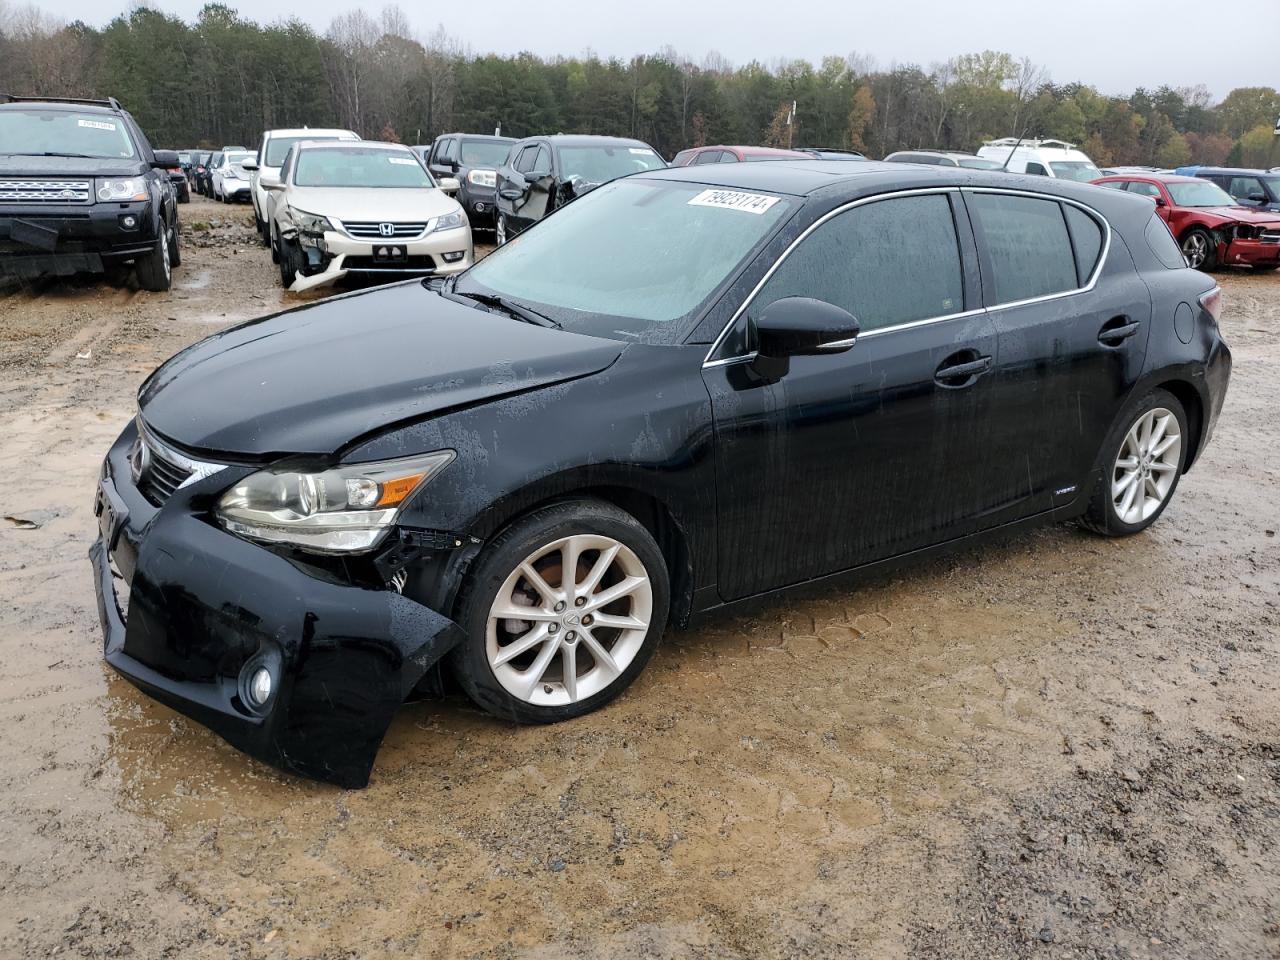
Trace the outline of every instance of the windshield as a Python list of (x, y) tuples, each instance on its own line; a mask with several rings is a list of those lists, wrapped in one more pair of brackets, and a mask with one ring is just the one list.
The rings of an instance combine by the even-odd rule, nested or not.
[(615, 182), (583, 196), (485, 258), (457, 281), (456, 291), (498, 294), (526, 304), (574, 331), (606, 337), (661, 342), (676, 324), (697, 309), (794, 207), (794, 200), (765, 193), (709, 189), (702, 185), (643, 179)]
[(302, 141), (332, 141), (342, 139), (336, 136), (314, 135), (293, 136), (273, 138), (268, 141), (264, 162), (264, 166), (275, 167), (282, 166), (284, 158), (290, 148), (296, 143)]
[(560, 146), (558, 150), (565, 179), (599, 184), (640, 171), (665, 167), (665, 162), (651, 149), (646, 147), (618, 145), (602, 146)]
[(1089, 161), (1051, 161), (1049, 165), (1056, 177), (1082, 182), (1089, 182), (1102, 176), (1101, 171)]
[(229, 152), (224, 155), (224, 161), (229, 164), (240, 164), (252, 158), (255, 155), (250, 151), (237, 151), (235, 152)]
[(497, 168), (505, 162), (510, 149), (510, 143), (501, 141), (463, 140), (460, 155), (460, 161), (462, 165), (470, 167), (482, 167)]
[(0, 111), (0, 154), (35, 155), (50, 154), (98, 158), (127, 159), (136, 156), (131, 141), (122, 119), (111, 114), (87, 113), (59, 110), (22, 109)]
[(969, 158), (957, 158), (958, 165), (963, 168), (990, 170), (996, 170), (1001, 169), (1001, 165), (996, 162), (976, 157)]
[(1238, 203), (1232, 196), (1214, 183), (1207, 181), (1197, 181), (1199, 182), (1167, 183), (1165, 185), (1175, 205), (1186, 207), (1234, 206)]
[(428, 188), (434, 185), (417, 158), (408, 150), (393, 150), (382, 147), (344, 147), (303, 149), (296, 160), (293, 184), (302, 187), (405, 188)]

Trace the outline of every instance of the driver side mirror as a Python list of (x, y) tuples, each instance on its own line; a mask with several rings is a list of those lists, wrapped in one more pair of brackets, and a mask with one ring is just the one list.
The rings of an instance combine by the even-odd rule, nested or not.
[(284, 186), (279, 175), (266, 171), (259, 172), (259, 185), (264, 189), (270, 191), (283, 190)]
[(1268, 198), (1263, 193), (1254, 193), (1249, 195), (1248, 199), (1252, 202), (1261, 203), (1266, 203)]
[(259, 169), (259, 164), (254, 160), (246, 160), (239, 165), (246, 171), (255, 171)]
[(776, 380), (788, 373), (791, 356), (807, 356), (845, 352), (853, 346), (860, 329), (857, 319), (843, 308), (825, 301), (804, 297), (788, 297), (770, 303), (755, 322), (757, 341), (757, 357), (752, 363), (753, 370), (764, 379)]
[(1162, 208), (1167, 206), (1166, 202), (1163, 197), (1156, 196), (1153, 197), (1154, 203), (1157, 208)]
[(460, 188), (460, 184), (459, 180), (453, 177), (444, 177), (439, 179), (438, 186), (441, 191), (447, 194), (455, 194)]
[(151, 166), (157, 169), (176, 167), (180, 165), (179, 157), (176, 151), (168, 150), (154, 150), (154, 159)]

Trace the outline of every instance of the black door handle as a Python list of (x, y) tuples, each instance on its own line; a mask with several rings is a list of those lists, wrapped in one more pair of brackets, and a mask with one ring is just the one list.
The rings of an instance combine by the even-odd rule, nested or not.
[(1124, 340), (1134, 335), (1140, 327), (1140, 321), (1132, 320), (1124, 316), (1119, 316), (1108, 321), (1099, 332), (1098, 339), (1102, 344), (1110, 346), (1117, 346)]
[(981, 356), (976, 359), (939, 367), (935, 373), (935, 381), (943, 386), (952, 387), (968, 386), (979, 377), (991, 369), (992, 361), (990, 356)]

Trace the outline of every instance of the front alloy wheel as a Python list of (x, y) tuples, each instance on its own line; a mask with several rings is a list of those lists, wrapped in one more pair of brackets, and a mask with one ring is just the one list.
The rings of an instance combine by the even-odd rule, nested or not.
[(495, 234), (496, 246), (503, 246), (508, 240), (507, 227), (505, 216), (500, 212), (496, 216)]
[(1216, 256), (1211, 235), (1202, 228), (1194, 228), (1185, 235), (1182, 244), (1182, 250), (1188, 266), (1193, 269), (1212, 270), (1216, 265)]
[(665, 559), (649, 531), (632, 516), (609, 503), (586, 499), (560, 502), (538, 508), (494, 537), (476, 562), (462, 591), (456, 619), (468, 639), (450, 655), (459, 684), (479, 706), (498, 716), (522, 722), (544, 723), (573, 718), (595, 709), (622, 692), (643, 669), (665, 628), (669, 599), (668, 571)]
[(653, 593), (647, 570), (630, 548), (607, 536), (580, 534), (551, 542), (528, 556), (503, 583), (490, 609), (485, 638), (487, 659), (497, 681), (513, 696), (525, 702), (545, 706), (567, 705), (592, 697), (622, 675), (642, 647), (652, 621)]

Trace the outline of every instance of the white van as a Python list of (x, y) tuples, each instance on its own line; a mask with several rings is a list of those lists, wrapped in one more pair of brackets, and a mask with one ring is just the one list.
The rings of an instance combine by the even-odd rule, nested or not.
[(979, 157), (996, 162), (1010, 172), (1021, 173), (1087, 182), (1102, 176), (1101, 172), (1086, 154), (1076, 149), (1074, 144), (1052, 139), (1032, 140), (1009, 137), (985, 142), (977, 153)]

